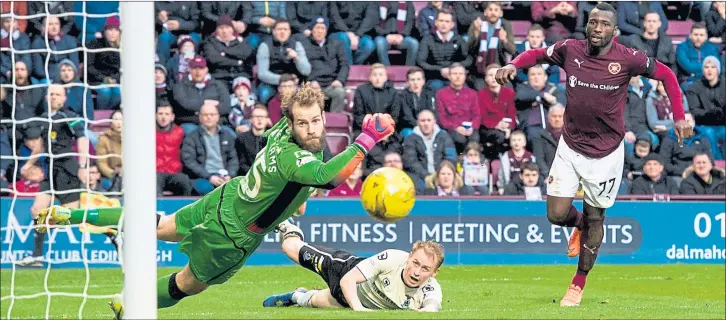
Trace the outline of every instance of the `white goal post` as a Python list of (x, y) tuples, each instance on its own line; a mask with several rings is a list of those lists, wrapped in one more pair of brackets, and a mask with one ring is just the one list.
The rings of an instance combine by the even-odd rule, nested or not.
[(122, 252), (124, 264), (124, 319), (157, 319), (157, 296), (156, 283), (157, 279), (156, 198), (156, 189), (155, 94), (154, 75), (155, 53), (154, 2), (120, 2), (121, 27), (122, 31), (121, 64), (122, 101), (124, 116), (123, 140), (124, 188), (124, 219), (123, 223), (124, 243)]

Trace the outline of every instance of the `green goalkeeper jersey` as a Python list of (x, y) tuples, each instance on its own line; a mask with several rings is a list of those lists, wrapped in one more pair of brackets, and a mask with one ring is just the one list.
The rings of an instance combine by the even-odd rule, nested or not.
[(270, 232), (278, 224), (292, 216), (317, 188), (331, 189), (344, 181), (353, 171), (366, 155), (364, 149), (355, 142), (327, 162), (322, 162), (322, 152), (314, 154), (301, 148), (294, 140), (291, 130), (287, 124), (287, 119), (283, 117), (279, 122), (264, 134), (267, 138), (267, 144), (257, 155), (246, 176), (240, 177), (238, 193), (240, 203), (237, 207), (243, 212), (236, 212), (240, 222), (251, 231), (263, 234)]

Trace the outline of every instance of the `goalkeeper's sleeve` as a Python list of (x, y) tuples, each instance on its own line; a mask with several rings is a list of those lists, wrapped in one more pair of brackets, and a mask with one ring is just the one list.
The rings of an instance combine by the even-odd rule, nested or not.
[(324, 162), (310, 152), (301, 149), (296, 150), (292, 149), (282, 154), (277, 159), (281, 161), (280, 167), (283, 172), (290, 181), (309, 186), (326, 189), (333, 189), (347, 179), (365, 157), (365, 149), (356, 143), (353, 143), (340, 153), (336, 155), (328, 161)]
[(69, 220), (71, 224), (79, 224), (83, 222), (84, 214), (86, 218), (85, 222), (97, 226), (114, 226), (119, 225), (123, 209), (122, 207), (109, 207), (105, 208), (85, 209), (70, 209), (70, 216)]

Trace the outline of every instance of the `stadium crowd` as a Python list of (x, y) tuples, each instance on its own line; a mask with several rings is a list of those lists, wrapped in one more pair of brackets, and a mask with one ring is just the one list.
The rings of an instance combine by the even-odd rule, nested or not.
[[(403, 168), (415, 182), (418, 193), (432, 196), (523, 195), (532, 200), (546, 195), (545, 183), (564, 125), (566, 79), (557, 66), (539, 65), (519, 72), (513, 85), (499, 86), (494, 79), (495, 70), (529, 48), (539, 48), (567, 38), (583, 39), (588, 14), (597, 2), (350, 2), (155, 2), (157, 46), (155, 67), (158, 195), (203, 195), (236, 175), (246, 174), (266, 142), (261, 133), (281, 118), (281, 95), (307, 81), (326, 94), (328, 158), (342, 149), (359, 130), (365, 113), (389, 112), (397, 122), (397, 133), (371, 150), (361, 167), (343, 185), (320, 196), (358, 196), (364, 178), (380, 166)], [(2, 2), (2, 63), (0, 71), (2, 118), (15, 120), (17, 125), (3, 125), (0, 131), (3, 155), (27, 156), (42, 152), (52, 140), (52, 154), (89, 151), (97, 156), (87, 164), (45, 157), (24, 161), (1, 160), (0, 178), (1, 187), (28, 193), (50, 188), (50, 177), (56, 190), (75, 186), (99, 192), (122, 190), (121, 131), (123, 119), (120, 83), (120, 26), (117, 2)], [(618, 10), (619, 43), (643, 51), (672, 68), (681, 82), (688, 121), (695, 123), (695, 134), (680, 146), (673, 131), (672, 112), (662, 84), (642, 77), (631, 78), (626, 107), (626, 160), (620, 194), (725, 194), (726, 180), (723, 163), (726, 141), (726, 21), (724, 1), (706, 2), (612, 2)], [(50, 116), (54, 119), (83, 117), (88, 120), (54, 123), (51, 129), (39, 122), (25, 119)], [(83, 12), (109, 16), (104, 18), (83, 16)]]

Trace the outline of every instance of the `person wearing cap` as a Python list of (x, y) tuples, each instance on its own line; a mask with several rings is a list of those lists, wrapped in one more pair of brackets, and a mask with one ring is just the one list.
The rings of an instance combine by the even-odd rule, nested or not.
[(374, 41), (379, 62), (387, 66), (391, 66), (388, 51), (393, 48), (405, 51), (406, 56), (405, 65), (410, 66), (415, 66), (420, 42), (411, 36), (414, 29), (415, 21), (415, 9), (412, 1), (387, 1), (379, 3), (379, 23), (374, 26), (375, 37)]
[(190, 73), (180, 82), (175, 84), (173, 90), (173, 99), (177, 107), (175, 108), (176, 120), (187, 133), (196, 129), (196, 126), (199, 122), (199, 113), (201, 108), (205, 105), (210, 104), (216, 106), (219, 114), (225, 119), (230, 111), (229, 93), (226, 84), (213, 78), (208, 72), (207, 63), (205, 58), (201, 56), (196, 56), (189, 63)]
[[(75, 37), (61, 33), (60, 21), (58, 17), (52, 16), (48, 16), (43, 21), (44, 28), (41, 33), (35, 36), (31, 45), (31, 49), (36, 49), (58, 51), (62, 51), (71, 50), (77, 48), (77, 40)], [(61, 60), (69, 59), (77, 65), (79, 62), (79, 53), (75, 51), (67, 53), (54, 53), (46, 60), (47, 52), (42, 52), (32, 53), (32, 74), (34, 79), (43, 83), (49, 83), (57, 77), (58, 65)], [(46, 64), (47, 66), (48, 74), (46, 74)], [(46, 43), (46, 34), (48, 43)]]
[(663, 159), (666, 171), (669, 176), (680, 177), (686, 169), (691, 163), (694, 155), (701, 152), (708, 153), (709, 157), (713, 158), (710, 144), (707, 137), (703, 133), (699, 127), (695, 125), (694, 119), (692, 113), (685, 113), (685, 120), (694, 128), (692, 137), (681, 140), (675, 134), (674, 130), (670, 130), (668, 135), (661, 144), (660, 154)]
[(256, 97), (251, 92), (251, 83), (249, 79), (244, 77), (238, 77), (233, 82), (233, 92), (230, 97), (231, 110), (229, 116), (229, 122), (238, 134), (244, 133), (250, 129), (250, 123), (252, 107), (255, 107)]
[(693, 163), (683, 174), (684, 179), (681, 184), (680, 189), (680, 194), (689, 195), (719, 195), (723, 196), (726, 192), (726, 171), (721, 168), (714, 167), (711, 160), (707, 154), (703, 153), (698, 153), (693, 158)]
[(664, 171), (664, 161), (658, 154), (652, 153), (647, 156), (644, 160), (643, 170), (643, 174), (635, 179), (632, 183), (629, 194), (642, 195), (665, 194), (679, 194), (678, 185), (674, 179), (670, 177), (668, 177)]
[(197, 44), (201, 39), (200, 34), (194, 32), (199, 28), (199, 18), (201, 14), (197, 2), (191, 1), (185, 1), (181, 2), (175, 1), (154, 1), (156, 19), (155, 24), (157, 35), (157, 52), (164, 61), (171, 56), (171, 48), (176, 43), (178, 36), (185, 34), (191, 36)]
[(325, 95), (327, 100), (330, 100), (330, 112), (343, 112), (345, 107), (345, 97), (346, 95), (344, 85), (348, 77), (349, 71), (349, 65), (343, 45), (337, 38), (327, 38), (327, 32), (329, 25), (329, 20), (322, 16), (316, 18), (311, 30), (311, 33), (304, 43), (307, 56), (311, 66), (311, 72), (307, 79), (308, 81), (317, 83)]
[(156, 100), (168, 100), (171, 88), (168, 84), (168, 72), (166, 68), (161, 64), (157, 63), (155, 66), (155, 77), (154, 77), (156, 92)]
[[(120, 84), (120, 53), (116, 50), (120, 49), (121, 34), (120, 29), (120, 22), (118, 16), (112, 16), (107, 18), (102, 38), (95, 39), (87, 45), (88, 49), (117, 49), (113, 51), (88, 52), (86, 64), (87, 74), (87, 82), (92, 85), (98, 85), (105, 84), (109, 85)], [(119, 106), (121, 102), (121, 87), (103, 87), (96, 89), (97, 97), (97, 109), (104, 110), (110, 110)]]
[(329, 6), (327, 2), (317, 1), (297, 1), (287, 3), (286, 10), (286, 14), (291, 26), (292, 32), (294, 36), (298, 36), (302, 38), (310, 37), (314, 26), (321, 17), (327, 20), (329, 16)]
[(371, 36), (373, 33), (373, 28), (378, 20), (377, 11), (377, 3), (373, 2), (357, 2), (340, 1), (330, 3), (330, 19), (332, 24), (330, 37), (336, 37), (344, 46), (349, 63), (356, 65), (363, 64), (375, 50), (375, 44)]
[(204, 55), (208, 62), (211, 74), (216, 79), (231, 84), (234, 79), (241, 76), (248, 78), (252, 78), (252, 68), (255, 62), (254, 51), (247, 41), (242, 37), (235, 33), (231, 16), (227, 15), (221, 15), (217, 22), (216, 32), (207, 38), (203, 46)]
[(256, 58), (258, 78), (261, 82), (258, 87), (258, 97), (260, 102), (265, 103), (275, 94), (276, 88), (280, 83), (280, 76), (285, 73), (295, 74), (298, 79), (303, 79), (311, 73), (311, 66), (306, 54), (303, 43), (297, 40), (291, 38), (290, 24), (285, 20), (277, 20), (273, 27), (273, 36), (264, 41), (258, 49)]
[(177, 44), (177, 51), (166, 63), (168, 74), (169, 85), (173, 86), (175, 83), (179, 83), (186, 77), (187, 77), (190, 70), (189, 63), (197, 56), (196, 45), (193, 39), (188, 35), (182, 35), (178, 37)]
[[(67, 98), (66, 105), (77, 114), (89, 120), (94, 120), (94, 106), (91, 91), (85, 89), (82, 82), (79, 80), (79, 76), (76, 64), (71, 59), (65, 59), (59, 62), (59, 70), (57, 79), (53, 79), (53, 83), (57, 84), (66, 85), (65, 88)], [(70, 84), (78, 84), (76, 85), (68, 85)]]
[(693, 115), (699, 130), (708, 138), (712, 148), (712, 152), (716, 160), (720, 160), (724, 159), (724, 155), (718, 147), (719, 142), (726, 147), (726, 79), (721, 75), (722, 67), (721, 62), (715, 57), (711, 56), (704, 59), (702, 68), (703, 76), (699, 81), (697, 81), (686, 90), (686, 94), (689, 104), (690, 110)]

